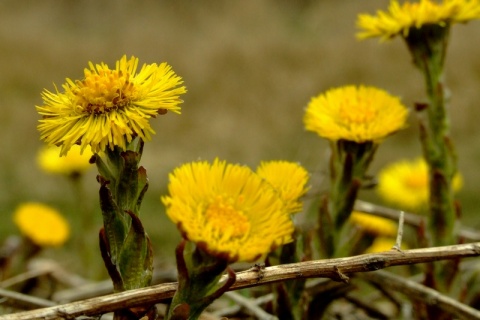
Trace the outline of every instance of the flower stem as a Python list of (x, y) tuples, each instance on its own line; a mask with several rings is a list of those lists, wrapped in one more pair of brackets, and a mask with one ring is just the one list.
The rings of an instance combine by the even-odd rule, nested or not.
[[(148, 187), (148, 182), (145, 169), (139, 166), (143, 148), (143, 141), (139, 140), (131, 143), (126, 152), (117, 147), (96, 156), (95, 160), (100, 174), (97, 178), (100, 184), (100, 206), (102, 211), (104, 226), (100, 232), (100, 247), (103, 260), (117, 292), (145, 287), (150, 285), (153, 271), (153, 258), (151, 244), (138, 215), (143, 196)], [(115, 313), (114, 320), (138, 319), (145, 316), (149, 319), (154, 319), (156, 313), (154, 305), (140, 308), (121, 310)]]
[(449, 32), (449, 26), (431, 25), (433, 26), (425, 26), (420, 29), (412, 29), (406, 41), (413, 56), (415, 65), (420, 69), (424, 76), (429, 103), (425, 108), (417, 108), (420, 116), (426, 112), (426, 119), (420, 119), (421, 140), (425, 159), (429, 166), (430, 214), (430, 229), (433, 245), (446, 245), (454, 243), (454, 227), (456, 219), (456, 213), (452, 185), (453, 178), (456, 173), (456, 156), (453, 145), (449, 136), (449, 121), (447, 111), (446, 94), (447, 90), (443, 80), (443, 68)]
[[(228, 266), (228, 261), (217, 257), (211, 256), (206, 253), (201, 249), (193, 245), (193, 243), (184, 240), (177, 246), (176, 255), (178, 274), (178, 288), (169, 307), (166, 320), (193, 320), (198, 319), (205, 308), (227, 291), (236, 279), (235, 273)], [(224, 282), (218, 282), (226, 269), (229, 278)]]
[(372, 160), (378, 145), (375, 142), (369, 141), (362, 143), (344, 140), (331, 141), (331, 147), (332, 153), (330, 163), (330, 173), (331, 189), (327, 205), (322, 206), (320, 214), (321, 238), (323, 242), (325, 254), (329, 257), (338, 257), (348, 255), (350, 249), (348, 243), (346, 243), (345, 228), (346, 223), (352, 211), (356, 199), (367, 169)]

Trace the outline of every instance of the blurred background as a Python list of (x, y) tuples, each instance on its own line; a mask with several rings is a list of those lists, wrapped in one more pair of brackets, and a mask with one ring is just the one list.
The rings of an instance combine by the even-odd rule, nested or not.
[[(86, 274), (85, 263), (79, 263), (74, 249), (81, 240), (94, 254), (88, 267), (101, 270), (88, 276), (105, 278), (97, 243), (101, 219), (97, 196), (96, 171), (93, 167), (83, 179), (82, 206), (75, 205), (75, 195), (68, 179), (40, 171), (35, 156), (42, 145), (36, 127), (39, 117), (34, 106), (43, 104), (40, 94), (44, 88), (51, 90), (62, 85), (66, 78), (81, 79), (89, 61), (106, 63), (112, 66), (123, 54), (139, 56), (140, 64), (167, 61), (184, 80), (189, 93), (184, 96), (182, 115), (168, 114), (151, 121), (157, 134), (146, 144), (142, 163), (146, 168), (151, 182), (142, 209), (142, 218), (153, 241), (156, 258), (168, 264), (173, 262), (173, 249), (179, 238), (174, 226), (166, 218), (159, 197), (166, 192), (169, 171), (182, 163), (200, 159), (211, 160), (215, 157), (256, 167), (262, 160), (282, 159), (300, 162), (312, 173), (312, 199), (327, 186), (324, 179), (328, 161), (328, 143), (303, 128), (302, 119), (305, 107), (312, 97), (334, 87), (350, 84), (366, 84), (380, 87), (401, 98), (409, 108), (417, 101), (425, 101), (422, 75), (413, 67), (405, 45), (400, 38), (380, 44), (378, 39), (359, 41), (355, 38), (356, 15), (387, 8), (389, 1), (281, 0), (274, 1), (236, 0), (225, 1), (189, 0), (148, 1), (134, 0), (110, 1), (66, 0), (60, 1), (0, 0), (0, 199), (0, 241), (18, 232), (11, 219), (14, 209), (24, 201), (41, 201), (59, 209), (71, 223), (73, 236), (65, 248), (50, 249), (46, 254), (58, 258), (66, 268)], [(458, 196), (463, 208), (463, 221), (473, 227), (480, 227), (477, 192), (480, 187), (480, 129), (478, 123), (480, 88), (480, 21), (453, 26), (446, 67), (446, 80), (452, 93), (451, 110), (452, 137), (458, 152), (460, 170), (464, 177), (464, 187)], [(411, 113), (408, 128), (385, 140), (379, 149), (370, 171), (372, 175), (388, 163), (404, 158), (411, 159), (420, 155), (416, 117)], [(382, 203), (373, 190), (360, 193), (361, 199)], [(83, 223), (85, 212), (90, 212), (88, 227)]]

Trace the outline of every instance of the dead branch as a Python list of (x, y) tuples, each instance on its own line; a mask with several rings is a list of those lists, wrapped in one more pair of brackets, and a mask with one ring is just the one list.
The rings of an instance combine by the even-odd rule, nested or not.
[(385, 271), (379, 271), (372, 273), (365, 273), (358, 276), (362, 278), (366, 279), (377, 284), (402, 293), (406, 295), (411, 299), (423, 302), (431, 305), (435, 305), (444, 311), (461, 319), (480, 319), (480, 311), (463, 304), (456, 300), (440, 293), (437, 291), (411, 280), (405, 279)]
[[(386, 207), (360, 200), (356, 200), (354, 209), (360, 211), (376, 215), (377, 216), (382, 217), (396, 221), (398, 221), (401, 211)], [(405, 223), (411, 226), (418, 227), (422, 224), (426, 224), (426, 218), (421, 216), (417, 214), (412, 213), (404, 212), (404, 219)], [(468, 241), (480, 241), (480, 233), (474, 230), (462, 226), (458, 232), (458, 236), (462, 237)]]
[[(480, 242), (475, 243), (401, 251), (391, 250), (387, 252), (361, 255), (351, 257), (310, 261), (269, 267), (262, 269), (255, 267), (245, 271), (237, 273), (237, 282), (230, 288), (233, 290), (257, 286), (269, 283), (302, 278), (328, 278), (338, 281), (348, 281), (348, 274), (373, 271), (392, 266), (416, 264), (444, 260), (480, 256)], [(82, 315), (96, 315), (125, 308), (155, 303), (172, 297), (177, 287), (177, 283), (168, 283), (149, 287), (117, 293), (47, 308), (22, 312), (5, 316), (0, 316), (0, 320), (63, 319), (70, 319)]]
[(55, 305), (55, 303), (49, 300), (44, 299), (24, 294), (21, 293), (0, 288), (0, 296), (4, 298), (8, 305), (17, 308), (25, 308), (29, 309), (36, 308), (41, 308), (50, 307)]

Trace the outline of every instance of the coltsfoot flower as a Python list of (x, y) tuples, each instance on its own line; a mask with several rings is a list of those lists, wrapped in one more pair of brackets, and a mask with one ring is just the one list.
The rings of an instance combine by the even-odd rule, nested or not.
[(52, 147), (45, 146), (37, 153), (37, 162), (41, 169), (49, 173), (68, 175), (74, 175), (83, 173), (93, 166), (89, 162), (89, 161), (93, 154), (89, 149), (85, 150), (85, 152), (81, 153), (81, 149), (79, 145), (73, 145), (69, 152), (66, 156), (62, 157), (59, 156), (59, 147), (51, 146)]
[(20, 205), (16, 210), (13, 217), (15, 223), (23, 235), (31, 240), (39, 246), (60, 246), (67, 240), (70, 234), (69, 224), (57, 210), (41, 203), (29, 202)]
[(293, 223), (281, 197), (271, 185), (245, 166), (230, 164), (217, 159), (211, 164), (205, 161), (201, 161), (185, 164), (175, 169), (169, 176), (168, 195), (161, 198), (166, 207), (166, 214), (178, 227), (186, 239), (195, 243), (210, 255), (220, 257), (230, 262), (241, 261), (254, 261), (275, 248), (291, 241), (294, 228)]
[(296, 163), (285, 161), (265, 161), (260, 164), (256, 171), (259, 176), (271, 184), (275, 190), (279, 193), (285, 204), (289, 213), (296, 213), (302, 211), (303, 205), (299, 199), (306, 193), (308, 189), (307, 184), (309, 177), (307, 170), (300, 165)]
[(350, 221), (357, 226), (363, 230), (373, 235), (380, 236), (395, 237), (397, 233), (397, 225), (392, 221), (388, 219), (376, 216), (366, 213), (357, 211), (353, 211), (350, 217)]
[(304, 123), (307, 130), (315, 132), (320, 136), (332, 141), (343, 140), (353, 141), (359, 143), (370, 141), (378, 141), (395, 132), (405, 127), (408, 111), (406, 107), (400, 102), (399, 98), (392, 96), (385, 91), (374, 87), (350, 85), (329, 90), (323, 94), (313, 98), (308, 105), (304, 117)]
[(387, 40), (399, 35), (407, 37), (412, 28), (419, 29), (423, 26), (428, 25), (433, 25), (446, 26), (455, 23), (464, 23), (474, 19), (480, 19), (480, 0), (445, 0), (440, 3), (435, 2), (431, 0), (423, 0), (413, 3), (408, 1), (400, 5), (398, 1), (392, 0), (387, 12), (379, 10), (376, 15), (362, 14), (358, 15), (357, 25), (360, 31), (357, 36), (361, 39), (375, 37), (379, 37), (383, 40)]
[[(406, 160), (399, 161), (391, 164), (379, 172), (378, 179), (378, 185), (377, 190), (380, 196), (388, 202), (409, 210), (417, 210), (427, 206), (429, 199), (429, 183), (428, 166), (422, 157), (412, 161)], [(458, 173), (453, 180), (452, 187), (454, 191), (460, 190), (462, 185), (462, 178)]]
[(180, 105), (182, 101), (178, 96), (186, 92), (181, 76), (177, 76), (170, 66), (166, 63), (156, 64), (144, 64), (138, 72), (138, 58), (123, 56), (116, 64), (115, 69), (110, 69), (107, 64), (103, 63), (95, 65), (89, 61), (89, 68), (84, 69), (84, 79), (75, 81), (68, 78), (63, 86), (64, 92), (44, 90), (42, 94), (44, 105), (36, 107), (38, 112), (42, 117), (38, 126), (42, 138), (48, 145), (56, 145), (61, 147), (61, 155), (65, 155), (74, 144), (80, 144), (82, 152), (89, 145), (95, 154), (108, 148), (112, 149), (117, 146), (125, 150), (127, 145), (134, 137), (139, 137), (144, 140), (149, 140), (154, 132), (149, 122), (150, 119), (169, 110), (180, 114)]

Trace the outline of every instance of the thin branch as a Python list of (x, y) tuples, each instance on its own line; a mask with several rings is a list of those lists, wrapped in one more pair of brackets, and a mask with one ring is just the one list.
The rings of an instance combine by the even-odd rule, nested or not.
[(32, 296), (0, 288), (0, 296), (6, 299), (1, 303), (11, 307), (20, 308), (32, 309), (39, 308), (51, 307), (55, 305), (52, 301)]
[(351, 294), (346, 294), (344, 297), (345, 299), (359, 308), (363, 310), (371, 317), (375, 319), (387, 319), (392, 318), (387, 314), (386, 314), (381, 310), (374, 304), (371, 303), (371, 301), (365, 301)]
[[(308, 278), (329, 278), (339, 281), (344, 281), (348, 279), (347, 274), (372, 271), (392, 266), (431, 262), (441, 260), (456, 259), (480, 255), (480, 242), (467, 244), (400, 251), (392, 250), (387, 252), (368, 254), (343, 258), (309, 261), (263, 268), (260, 274), (257, 267), (237, 273), (236, 282), (231, 288), (232, 290), (257, 286), (270, 283), (293, 279)], [(172, 297), (177, 287), (177, 283), (168, 283), (139, 289), (127, 291), (90, 299), (42, 309), (23, 312), (6, 316), (0, 316), (0, 320), (65, 319), (81, 315), (93, 315), (105, 313), (111, 311), (159, 302)], [(224, 277), (219, 281), (225, 281)]]
[[(356, 200), (354, 210), (360, 211), (372, 214), (389, 219), (399, 221), (400, 211), (386, 207), (381, 206), (364, 201), (360, 200)], [(404, 212), (404, 219), (405, 223), (411, 226), (418, 227), (423, 224), (426, 225), (426, 218), (421, 216), (417, 214), (412, 213)], [(480, 241), (480, 232), (462, 226), (457, 235), (469, 241)]]
[(255, 300), (256, 299), (251, 299), (244, 297), (241, 295), (235, 292), (226, 292), (225, 295), (239, 305), (245, 308), (254, 314), (257, 319), (262, 320), (278, 320), (278, 317), (275, 316), (268, 313), (258, 306)]
[[(211, 313), (213, 314), (220, 317), (225, 316), (239, 312), (242, 308), (244, 306), (238, 305), (240, 304), (235, 304), (235, 305), (217, 310)], [(268, 293), (268, 294), (258, 297), (259, 298), (252, 299), (251, 303), (257, 306), (271, 302), (273, 299), (273, 293)], [(226, 295), (227, 295), (234, 292), (227, 292)]]
[(393, 248), (399, 251), (401, 251), (401, 247), (403, 234), (404, 222), (404, 215), (405, 215), (404, 211), (400, 211), (399, 218), (397, 235), (396, 240), (396, 242)]
[(414, 281), (402, 278), (386, 271), (377, 271), (379, 272), (365, 273), (357, 276), (380, 285), (402, 293), (414, 300), (424, 302), (430, 305), (435, 305), (444, 311), (461, 319), (480, 319), (480, 311), (459, 302), (447, 296), (442, 294), (435, 290), (427, 287)]

